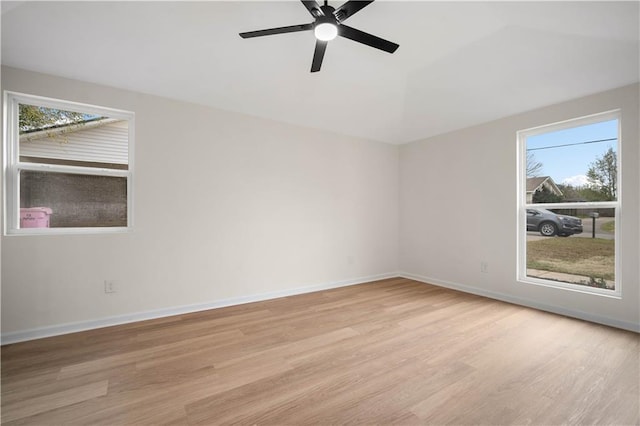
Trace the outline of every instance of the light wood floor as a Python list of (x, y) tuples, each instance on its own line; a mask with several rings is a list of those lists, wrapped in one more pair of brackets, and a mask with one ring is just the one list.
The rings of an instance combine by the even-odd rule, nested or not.
[(2, 424), (274, 424), (599, 424), (639, 424), (639, 335), (402, 279), (391, 279), (367, 284), (22, 343), (2, 347)]

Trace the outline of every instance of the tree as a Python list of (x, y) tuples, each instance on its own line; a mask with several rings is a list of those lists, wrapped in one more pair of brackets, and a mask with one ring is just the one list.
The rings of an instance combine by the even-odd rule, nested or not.
[(527, 152), (526, 163), (526, 177), (535, 177), (539, 176), (542, 170), (543, 164), (535, 159), (535, 155), (531, 152)]
[(541, 188), (534, 192), (532, 199), (533, 203), (555, 203), (563, 201), (562, 197), (554, 193), (546, 186), (542, 186)]
[(43, 130), (57, 125), (66, 124), (79, 123), (85, 121), (85, 114), (75, 112), (24, 104), (19, 104), (19, 128), (21, 133), (37, 130)]
[(563, 194), (562, 201), (571, 202), (584, 201), (584, 197), (581, 193), (582, 188), (578, 187), (574, 187), (573, 185), (567, 184), (557, 184), (557, 186)]
[(589, 168), (586, 174), (589, 182), (589, 187), (602, 195), (605, 201), (611, 201), (616, 199), (617, 195), (617, 153), (610, 147), (601, 157), (597, 157), (595, 161), (591, 163)]
[(599, 191), (588, 186), (586, 186), (579, 189), (579, 193), (582, 200), (589, 202), (604, 201), (609, 201), (605, 194)]

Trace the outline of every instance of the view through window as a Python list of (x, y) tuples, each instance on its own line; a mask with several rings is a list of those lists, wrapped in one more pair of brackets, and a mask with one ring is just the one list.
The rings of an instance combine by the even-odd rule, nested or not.
[(616, 224), (619, 211), (619, 116), (616, 111), (519, 132), (521, 166), (520, 189), (520, 210), (519, 278), (524, 281), (610, 294), (620, 292), (615, 273), (618, 269), (617, 236), (619, 230)]
[(46, 233), (53, 229), (66, 229), (127, 228), (130, 224), (131, 157), (130, 153), (132, 113), (50, 99), (10, 93), (7, 97), (8, 118), (6, 123), (7, 139), (7, 216), (9, 233)]

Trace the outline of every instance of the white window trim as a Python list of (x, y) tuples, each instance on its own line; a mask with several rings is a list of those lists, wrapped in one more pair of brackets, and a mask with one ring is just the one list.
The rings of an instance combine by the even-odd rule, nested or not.
[[(622, 209), (621, 194), (621, 176), (622, 140), (623, 136), (621, 132), (621, 110), (618, 109), (523, 130), (517, 132), (517, 171), (518, 175), (517, 196), (518, 203), (517, 214), (517, 283), (531, 284), (594, 295), (615, 298), (622, 298), (621, 249), (621, 238), (623, 234), (620, 229), (621, 223), (620, 217)], [(617, 201), (564, 203), (544, 203), (526, 204), (526, 139), (531, 136), (611, 120), (618, 119), (617, 162)], [(561, 282), (526, 276), (526, 246), (527, 242), (526, 223), (526, 208), (615, 208), (615, 281), (615, 290), (609, 290), (583, 285)]]
[[(3, 126), (4, 153), (3, 160), (4, 191), (3, 195), (4, 221), (3, 225), (4, 235), (50, 235), (73, 234), (97, 234), (130, 232), (133, 228), (133, 197), (135, 115), (133, 112), (31, 95), (9, 91), (5, 91), (3, 98), (4, 105)], [(128, 170), (56, 165), (41, 163), (20, 163), (19, 158), (19, 130), (18, 126), (19, 106), (22, 103), (76, 112), (100, 115), (128, 121)], [(58, 228), (19, 228), (20, 208), (20, 192), (18, 176), (21, 170), (70, 173), (75, 174), (123, 177), (127, 179), (127, 227), (80, 227)]]

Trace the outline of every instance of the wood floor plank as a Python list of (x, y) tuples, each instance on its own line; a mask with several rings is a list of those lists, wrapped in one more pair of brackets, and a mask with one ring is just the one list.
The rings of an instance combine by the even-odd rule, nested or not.
[(25, 399), (8, 404), (2, 407), (2, 421), (6, 422), (31, 416), (63, 406), (67, 406), (91, 399), (106, 395), (108, 384), (107, 380), (75, 387), (62, 391), (52, 393), (33, 398)]
[[(186, 348), (198, 348), (204, 346), (210, 346), (213, 340), (211, 336), (204, 336), (186, 340), (153, 346), (148, 348), (129, 351), (125, 351), (116, 355), (97, 357), (91, 360), (78, 363), (72, 363), (61, 368), (59, 378), (77, 376), (91, 373), (96, 371), (105, 370), (154, 358), (173, 355), (177, 353), (184, 353)], [(242, 335), (239, 331), (219, 333), (226, 339), (231, 334), (237, 338)]]
[(353, 286), (32, 341), (2, 347), (2, 423), (9, 425), (50, 425), (343, 424), (545, 424), (631, 425), (640, 423), (640, 335), (399, 278), (395, 278)]

